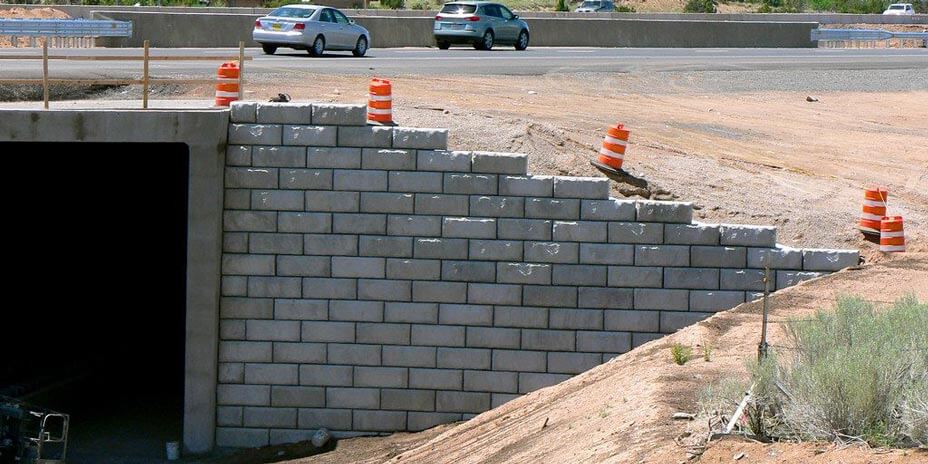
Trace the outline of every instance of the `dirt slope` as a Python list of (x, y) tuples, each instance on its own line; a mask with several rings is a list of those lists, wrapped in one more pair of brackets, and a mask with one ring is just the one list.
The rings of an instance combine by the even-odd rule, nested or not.
[[(745, 361), (755, 356), (760, 331), (761, 303), (755, 302), (740, 306), (660, 340), (654, 341), (558, 385), (529, 394), (440, 433), (416, 447), (392, 457), (390, 463), (588, 463), (681, 462), (687, 458), (686, 451), (673, 442), (691, 424), (669, 419), (677, 411), (695, 412), (696, 396), (705, 385), (721, 377), (745, 376)], [(875, 300), (890, 301), (913, 291), (920, 300), (928, 299), (928, 253), (894, 257), (878, 264), (848, 270), (779, 292), (771, 297), (771, 345), (783, 344), (779, 321), (832, 306), (837, 296), (850, 294), (868, 296)], [(928, 462), (928, 452), (880, 452), (857, 448), (838, 450), (827, 444), (790, 445), (786, 444), (765, 445), (729, 439), (712, 445), (702, 462), (729, 462), (742, 451), (751, 459), (741, 462), (838, 462), (851, 463)], [(415, 444), (417, 434), (404, 434), (393, 445), (390, 438), (379, 438), (375, 446), (359, 441), (363, 453), (349, 440), (341, 443), (338, 450), (328, 454), (293, 462), (309, 463), (383, 462), (394, 452)], [(714, 348), (709, 363), (699, 358), (679, 367), (671, 362), (669, 348), (674, 341), (694, 346), (708, 343)]]

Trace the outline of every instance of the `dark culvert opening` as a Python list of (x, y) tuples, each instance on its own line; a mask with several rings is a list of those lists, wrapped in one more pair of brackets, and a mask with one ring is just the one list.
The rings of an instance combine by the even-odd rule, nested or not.
[(0, 154), (5, 155), (7, 205), (4, 241), (8, 246), (7, 269), (8, 300), (0, 325), (0, 394), (71, 415), (68, 464), (160, 462), (164, 457), (164, 442), (182, 440), (186, 280), (188, 148), (185, 144), (25, 143), (0, 143)]

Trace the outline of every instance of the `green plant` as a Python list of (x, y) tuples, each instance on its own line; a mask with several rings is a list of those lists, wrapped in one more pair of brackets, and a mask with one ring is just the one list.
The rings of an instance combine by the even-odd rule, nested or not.
[(388, 9), (402, 9), (405, 5), (404, 0), (380, 0), (381, 6)]
[(569, 11), (568, 0), (557, 0), (555, 8), (556, 11)]
[(702, 345), (702, 352), (704, 361), (709, 362), (711, 361), (711, 355), (713, 351), (713, 348), (708, 342), (704, 341)]
[(683, 11), (687, 13), (716, 13), (716, 2), (713, 0), (688, 0), (684, 7)]
[(678, 342), (671, 345), (671, 355), (675, 363), (679, 365), (683, 365), (691, 359), (692, 355), (692, 349)]
[(632, 13), (636, 11), (634, 7), (626, 5), (619, 5), (615, 6), (615, 12), (628, 13)]

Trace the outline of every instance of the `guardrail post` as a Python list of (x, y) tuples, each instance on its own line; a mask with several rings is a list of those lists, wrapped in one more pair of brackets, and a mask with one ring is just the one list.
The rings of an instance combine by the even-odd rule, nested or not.
[(49, 109), (49, 94), (48, 71), (48, 42), (47, 38), (43, 43), (43, 95), (44, 109), (47, 110)]
[(244, 65), (245, 60), (244, 51), (244, 41), (239, 41), (239, 68), (238, 87), (239, 89), (238, 100), (242, 102), (244, 91), (243, 85)]
[(144, 48), (143, 69), (143, 109), (148, 109), (149, 76), (149, 40), (145, 40), (143, 43)]

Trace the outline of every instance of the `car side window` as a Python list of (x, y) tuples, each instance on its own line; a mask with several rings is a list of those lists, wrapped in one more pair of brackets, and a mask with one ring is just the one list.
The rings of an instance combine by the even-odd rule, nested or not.
[(350, 22), (349, 20), (344, 14), (337, 10), (330, 10), (334, 17), (335, 17), (335, 21), (340, 24), (349, 24)]
[(501, 15), (499, 9), (496, 5), (486, 5), (483, 7), (484, 11), (487, 16), (496, 17), (498, 18), (502, 16)]
[(501, 14), (499, 15), (505, 20), (509, 20), (513, 19), (514, 15), (509, 9), (504, 6), (500, 6), (496, 7), (498, 8)]
[(320, 16), (320, 20), (321, 22), (325, 22), (334, 23), (335, 21), (333, 17), (332, 18), (331, 10), (327, 9), (326, 9), (321, 12)]

